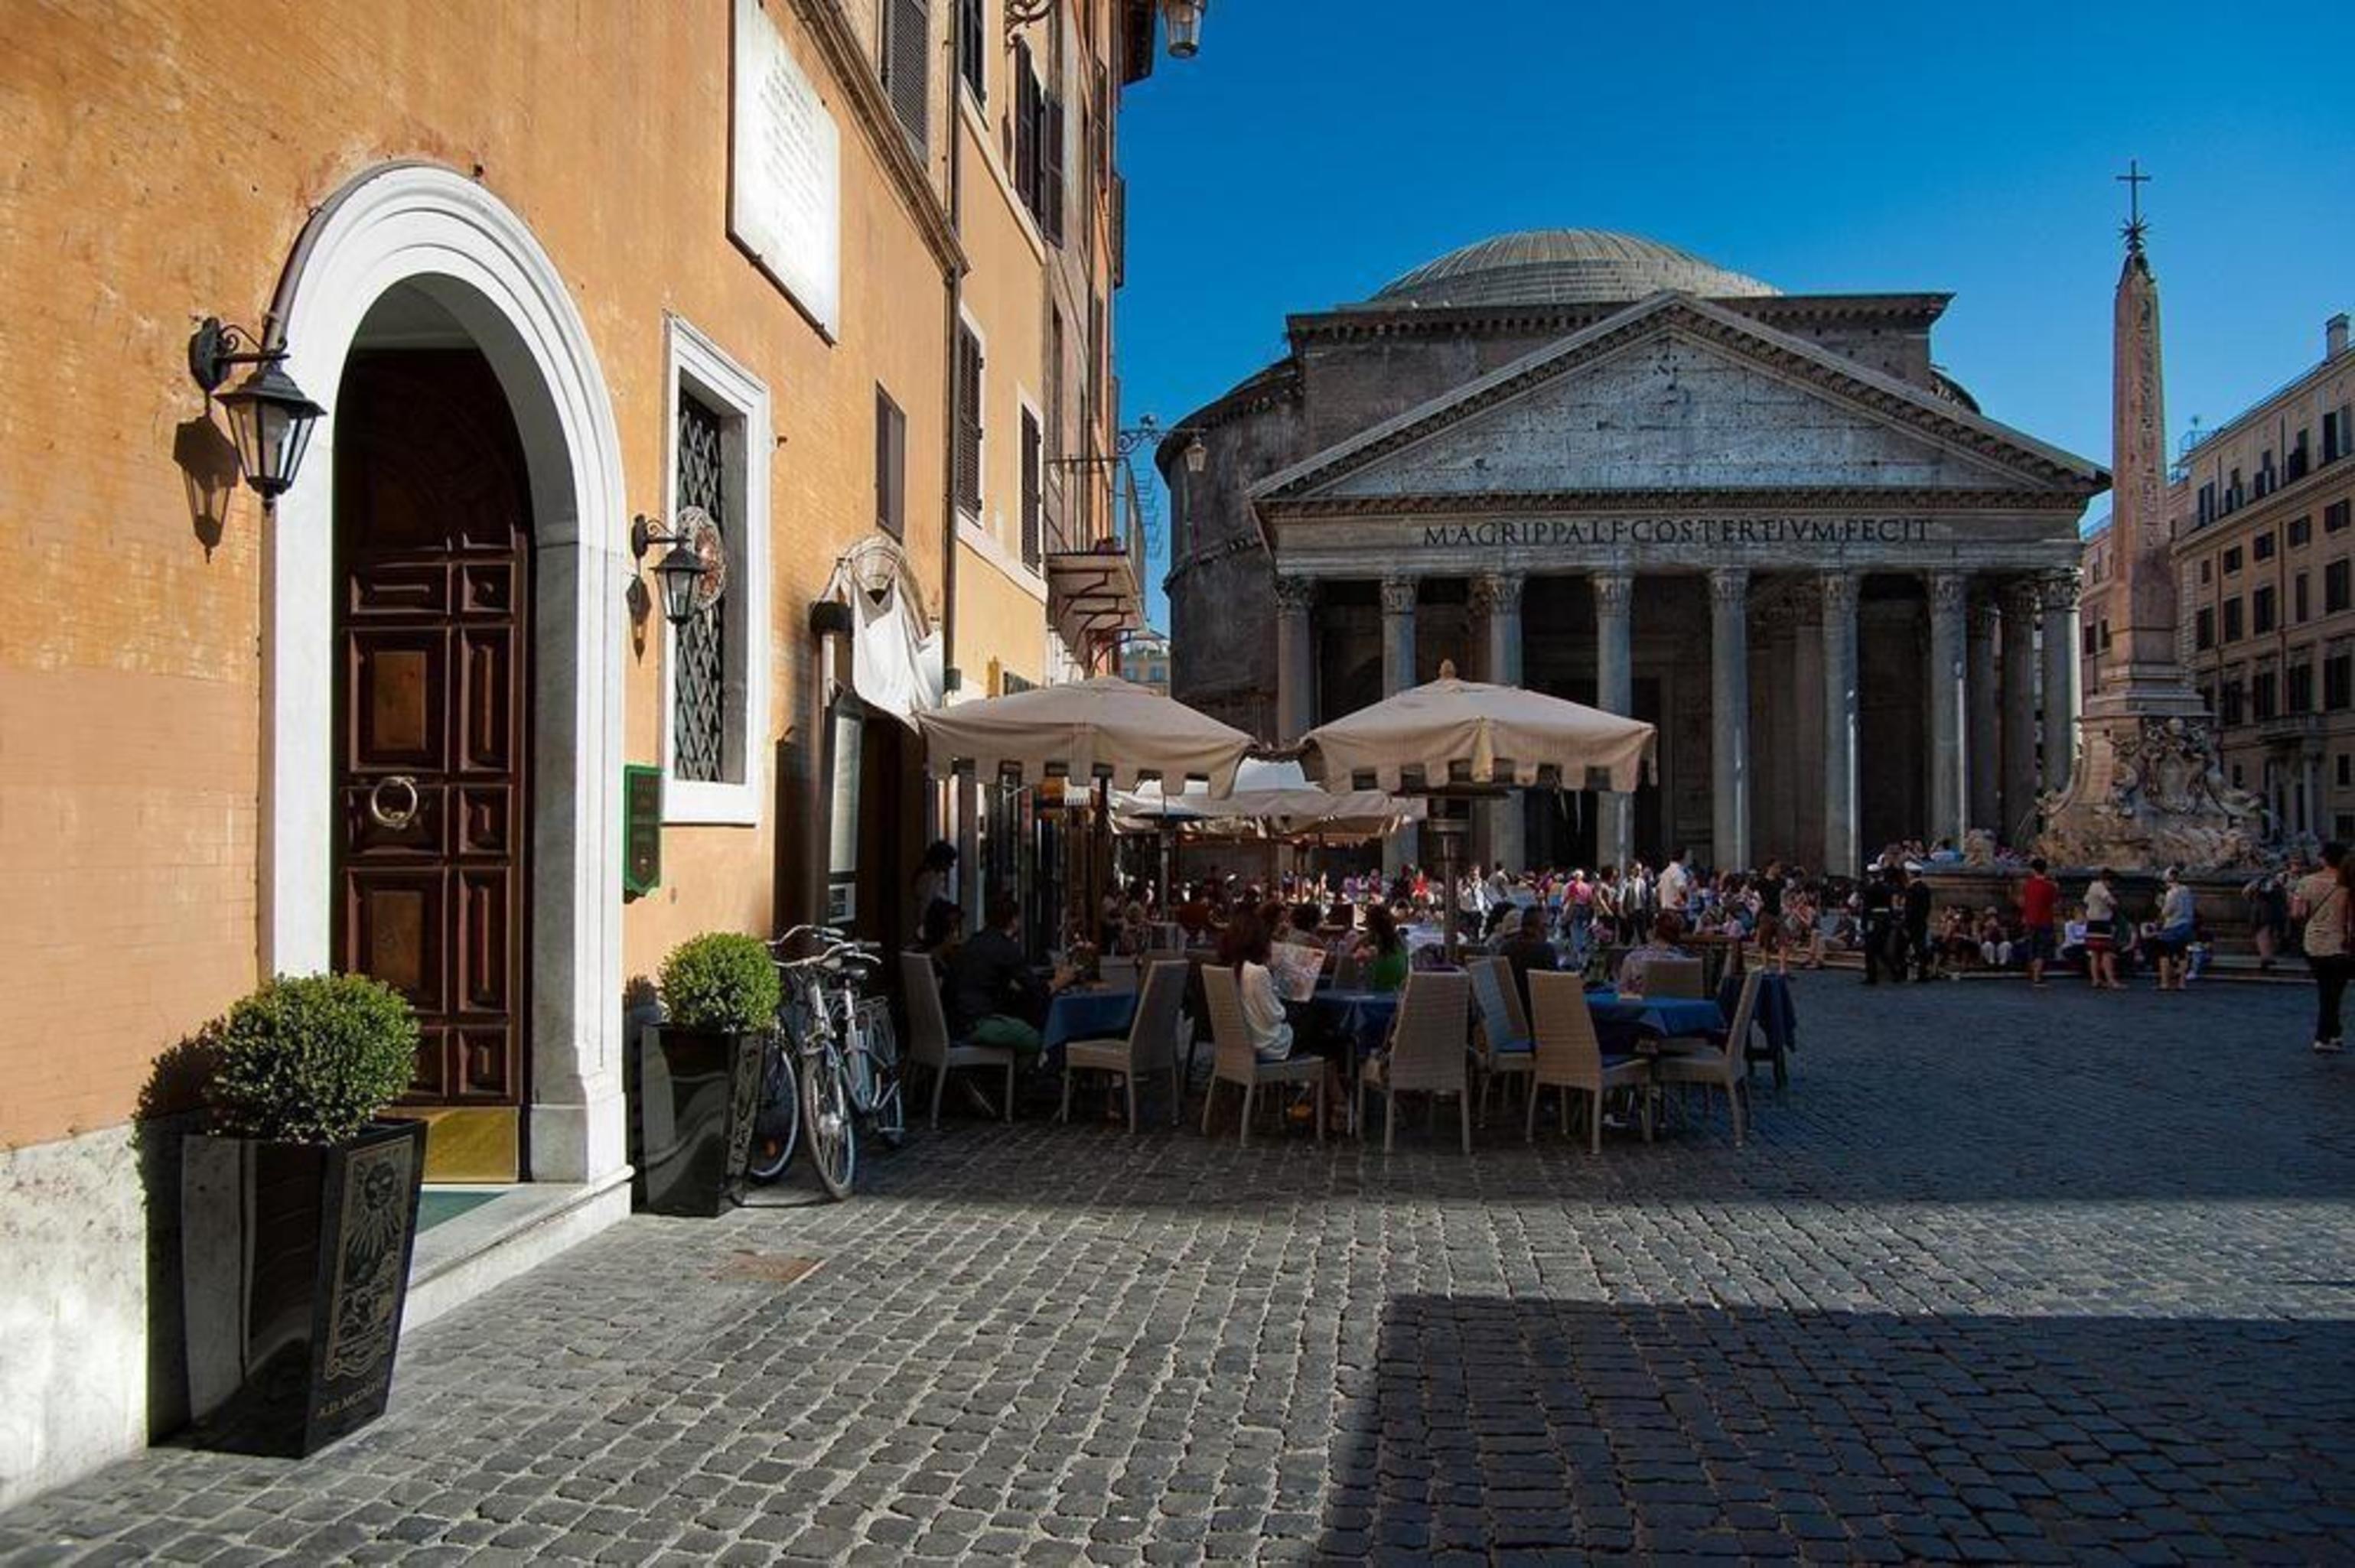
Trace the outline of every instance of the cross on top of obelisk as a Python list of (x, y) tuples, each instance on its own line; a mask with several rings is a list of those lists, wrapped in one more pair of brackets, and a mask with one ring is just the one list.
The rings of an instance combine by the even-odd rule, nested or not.
[(2150, 181), (2153, 177), (2139, 172), (2138, 160), (2130, 158), (2128, 171), (2114, 178), (2129, 185), (2130, 217), (2123, 230), (2129, 252), (2139, 253), (2143, 249), (2143, 238), (2147, 225), (2139, 215), (2139, 185)]

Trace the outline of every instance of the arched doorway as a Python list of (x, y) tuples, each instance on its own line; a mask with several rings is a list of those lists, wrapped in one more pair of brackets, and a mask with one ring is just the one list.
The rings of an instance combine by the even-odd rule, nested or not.
[[(276, 506), (265, 609), (267, 726), (263, 961), (272, 971), (298, 972), (378, 962), (378, 936), (350, 916), (346, 874), (378, 781), (402, 772), (448, 813), (474, 812), (487, 844), (490, 773), (398, 767), (385, 755), (357, 755), (336, 719), (368, 712), (379, 694), (345, 641), (362, 618), (337, 609), (353, 588), (338, 549), (412, 548), (411, 577), (432, 577), (438, 551), (447, 596), (489, 591), (490, 571), (470, 587), (459, 560), (486, 524), (470, 521), (437, 547), (416, 519), (380, 537), (374, 520), (346, 520), (337, 481), (369, 471), (368, 454), (437, 440), (456, 446), (377, 470), (384, 505), (411, 506), (414, 494), (469, 495), (475, 510), (498, 512), (485, 495), (520, 491), (526, 510), (479, 558), (506, 562), (517, 602), (477, 622), (453, 609), (438, 633), (456, 651), (502, 627), (509, 641), (506, 784), (512, 837), (502, 862), (469, 862), (454, 830), (438, 849), (410, 848), (418, 880), (439, 876), (460, 892), (468, 868), (513, 881), (512, 995), (498, 1006), (439, 1014), (441, 1086), (428, 1092), (503, 1096), (529, 1177), (592, 1182), (622, 1171), (619, 768), (626, 529), (616, 429), (602, 372), (561, 277), (520, 219), (481, 185), (441, 167), (404, 163), (373, 170), (349, 184), (312, 218), (281, 283), (274, 307), (298, 382), (338, 390), (297, 483)], [(423, 375), (459, 388), (475, 408), (505, 414), (481, 440), (422, 428), (379, 383)], [(428, 907), (415, 902), (385, 914), (402, 922), (380, 955), (394, 965), (413, 936), (419, 973), (437, 963), (430, 945), (488, 930), (436, 925)], [(425, 692), (383, 710), (394, 723), (458, 723), (449, 699)], [(507, 1069), (485, 1055), (491, 1044), (468, 1034), (487, 1018), (506, 1020)], [(407, 786), (392, 786), (378, 804), (397, 820), (409, 810)], [(442, 954), (446, 1001), (472, 981)], [(396, 678), (431, 683), (432, 661), (410, 660)], [(485, 680), (481, 665), (445, 671), (444, 681)]]

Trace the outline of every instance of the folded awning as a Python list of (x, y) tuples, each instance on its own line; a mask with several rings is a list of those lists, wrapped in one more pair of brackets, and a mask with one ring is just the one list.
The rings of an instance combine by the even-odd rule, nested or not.
[(903, 555), (879, 539), (858, 546), (839, 560), (824, 597), (848, 606), (853, 613), (850, 668), (850, 687), (862, 701), (912, 726), (918, 714), (940, 708), (944, 695), (943, 640), (914, 598), (913, 583)]

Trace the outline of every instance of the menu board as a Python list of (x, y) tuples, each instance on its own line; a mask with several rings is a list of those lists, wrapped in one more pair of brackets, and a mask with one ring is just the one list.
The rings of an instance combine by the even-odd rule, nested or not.
[(734, 0), (730, 212), (730, 235), (779, 283), (830, 340), (839, 337), (841, 191), (838, 128), (814, 82), (792, 55), (762, 0)]

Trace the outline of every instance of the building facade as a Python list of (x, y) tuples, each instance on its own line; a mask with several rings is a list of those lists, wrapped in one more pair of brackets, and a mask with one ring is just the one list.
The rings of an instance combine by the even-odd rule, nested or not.
[(2168, 490), (2179, 603), (2180, 655), (2215, 723), (2228, 782), (2261, 797), (2275, 831), (2296, 839), (2355, 841), (2355, 355), (2350, 354), (2348, 317), (2341, 313), (2327, 323), (2323, 357), (2286, 386), (2198, 440), (2181, 454)]
[[(2065, 779), (2075, 703), (2077, 521), (2107, 477), (2097, 466), (1990, 420), (1932, 358), (1945, 294), (1791, 295), (1649, 239), (1583, 230), (1545, 230), (1484, 240), (1415, 269), (1365, 302), (1288, 318), (1289, 353), (1183, 421), (1158, 455), (1173, 495), (1173, 694), (1274, 740), (1457, 666), (1465, 674), (1526, 685), (1651, 720), (1660, 726), (1658, 779), (1633, 795), (1535, 792), (1491, 812), (1475, 853), (1511, 861), (1593, 863), (1688, 848), (1719, 868), (1782, 861), (1848, 871), (1887, 841), (1986, 829), (2018, 842), (2031, 824), (2038, 791)], [(1178, 460), (1194, 438), (1209, 450), (1199, 475)]]
[[(0, 590), (0, 841), (21, 872), (0, 924), (10, 948), (0, 1136), (0, 1506), (117, 1456), (175, 1425), (173, 1136), (188, 1102), (155, 1063), (264, 977), (335, 969), (375, 973), (410, 996), (429, 1040), (406, 1112), (430, 1119), (429, 1175), (521, 1183), (528, 1237), (418, 1288), (412, 1322), (627, 1211), (621, 1055), (632, 994), (680, 938), (711, 928), (764, 933), (846, 902), (861, 930), (893, 938), (912, 856), (957, 805), (923, 779), (905, 714), (979, 689), (989, 668), (1044, 680), (1102, 652), (1056, 629), (1055, 556), (1126, 556), (1101, 473), (1053, 457), (1111, 448), (1110, 299), (1120, 264), (1113, 130), (1122, 90), (1150, 66), (1156, 15), (1148, 0), (728, 0), (590, 7), (147, 3), (130, 8), (39, 7), (20, 18), (4, 66), (21, 168), (0, 200), (0, 291), (43, 331), (44, 393), (0, 426), (0, 453), (29, 548)], [(210, 314), (248, 329), (324, 409), (293, 485), (266, 511), (241, 483), (221, 408), (190, 380), (190, 329)], [(685, 620), (670, 622), (654, 568), (677, 530), (712, 564)]]

